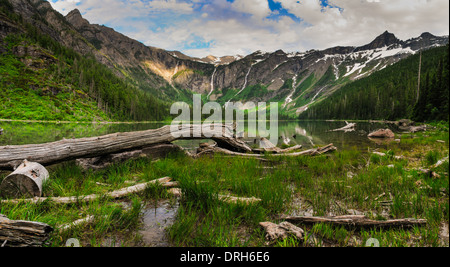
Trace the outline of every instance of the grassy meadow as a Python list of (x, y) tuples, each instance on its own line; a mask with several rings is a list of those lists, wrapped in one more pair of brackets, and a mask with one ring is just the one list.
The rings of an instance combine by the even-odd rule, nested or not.
[[(73, 162), (48, 167), (51, 177), (44, 186), (44, 196), (51, 197), (78, 196), (103, 193), (168, 176), (179, 183), (183, 193), (180, 199), (175, 198), (164, 188), (157, 185), (149, 187), (145, 192), (120, 200), (114, 200), (104, 197), (91, 203), (59, 204), (48, 201), (38, 204), (0, 204), (0, 213), (14, 220), (29, 220), (47, 223), (56, 229), (47, 245), (51, 247), (64, 246), (69, 238), (78, 238), (83, 246), (111, 246), (110, 240), (114, 239), (117, 246), (146, 246), (139, 231), (143, 224), (141, 216), (144, 209), (161, 201), (179, 204), (173, 224), (167, 228), (165, 237), (173, 247), (311, 247), (348, 246), (363, 247), (370, 238), (379, 239), (381, 247), (431, 247), (448, 246), (448, 232), (445, 238), (442, 233), (449, 222), (449, 168), (448, 161), (434, 170), (440, 177), (432, 177), (421, 172), (418, 168), (428, 168), (439, 160), (448, 156), (449, 134), (448, 124), (434, 124), (435, 129), (422, 133), (397, 135), (401, 142), (391, 142), (382, 150), (383, 156), (357, 148), (338, 151), (330, 154), (313, 157), (277, 158), (266, 155), (264, 160), (234, 158), (218, 155), (193, 159), (183, 154), (174, 154), (162, 160), (143, 158), (114, 165), (100, 171), (84, 171)], [(267, 221), (278, 223), (283, 221), (283, 216), (334, 216), (352, 214), (364, 214), (375, 220), (408, 218), (427, 219), (427, 226), (408, 229), (355, 229), (322, 224), (312, 226), (298, 225), (306, 232), (304, 241), (291, 238), (270, 243), (265, 240), (265, 233), (258, 223)], [(219, 195), (260, 198), (262, 202), (250, 205), (225, 203), (219, 200)], [(61, 232), (58, 227), (92, 215), (96, 218), (93, 222)], [(0, 175), (0, 181), (9, 174), (3, 171)]]

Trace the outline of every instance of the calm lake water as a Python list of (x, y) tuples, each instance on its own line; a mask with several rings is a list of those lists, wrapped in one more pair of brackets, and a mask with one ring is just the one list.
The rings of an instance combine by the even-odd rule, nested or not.
[[(0, 146), (46, 143), (66, 139), (99, 136), (119, 132), (123, 132), (140, 131), (160, 128), (166, 124), (162, 123), (111, 124), (102, 124), (80, 123), (69, 124), (63, 123), (58, 124), (54, 123), (35, 123), (13, 122), (0, 122), (0, 128), (4, 129), (3, 135), (0, 135)], [(369, 132), (382, 128), (391, 128), (395, 133), (398, 130), (391, 125), (379, 123), (362, 122), (357, 124), (355, 132), (346, 133), (342, 132), (329, 132), (332, 130), (340, 128), (346, 125), (346, 122), (311, 121), (300, 121), (298, 122), (280, 122), (278, 127), (280, 140), (278, 145), (281, 146), (283, 139), (288, 138), (292, 145), (303, 145), (304, 148), (310, 148), (316, 145), (326, 145), (332, 143), (340, 150), (359, 148), (365, 150), (369, 147), (374, 148), (385, 145), (371, 140), (367, 136)], [(178, 144), (187, 149), (195, 149), (201, 141), (177, 141)], [(245, 138), (251, 144), (255, 138)]]

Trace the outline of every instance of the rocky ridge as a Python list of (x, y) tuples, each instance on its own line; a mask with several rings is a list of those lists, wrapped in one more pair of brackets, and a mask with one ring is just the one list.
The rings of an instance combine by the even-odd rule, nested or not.
[[(386, 31), (368, 44), (360, 47), (335, 47), (323, 50), (312, 50), (304, 52), (287, 53), (281, 50), (270, 52), (257, 51), (247, 56), (240, 56), (193, 58), (176, 51), (170, 51), (145, 45), (105, 26), (90, 23), (84, 18), (79, 10), (73, 10), (64, 17), (52, 8), (46, 0), (9, 0), (17, 13), (57, 41), (84, 55), (93, 54), (98, 61), (114, 70), (118, 76), (132, 81), (138, 87), (168, 101), (189, 99), (191, 93), (199, 93), (223, 104), (229, 101), (278, 101), (285, 110), (292, 114), (300, 114), (315, 102), (326, 97), (348, 82), (365, 77), (421, 50), (448, 44), (448, 36), (440, 37), (425, 33), (418, 37), (404, 41), (400, 40), (393, 34)], [(1, 33), (14, 31), (14, 26), (0, 20)]]

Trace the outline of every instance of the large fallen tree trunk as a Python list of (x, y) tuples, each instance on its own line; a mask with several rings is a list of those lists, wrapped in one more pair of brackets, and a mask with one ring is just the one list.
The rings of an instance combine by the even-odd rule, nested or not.
[(39, 247), (43, 246), (48, 239), (50, 234), (53, 230), (53, 228), (46, 224), (38, 222), (22, 221), (16, 221), (8, 219), (6, 216), (0, 214), (0, 247)]
[(211, 139), (217, 142), (221, 147), (235, 151), (242, 152), (250, 152), (253, 150), (244, 142), (235, 138), (233, 125), (217, 124), (211, 129), (203, 129), (198, 137), (193, 134), (198, 129), (199, 125), (190, 125), (190, 127), (180, 128), (175, 136), (172, 134), (170, 125), (155, 130), (151, 130), (136, 132), (118, 133), (97, 137), (63, 140), (51, 143), (0, 147), (0, 169), (7, 170), (13, 170), (22, 163), (24, 159), (44, 165), (49, 165), (69, 160), (84, 158), (90, 158), (117, 153), (135, 150), (157, 144), (169, 143), (178, 140)]
[(353, 227), (364, 228), (390, 228), (397, 227), (410, 228), (416, 226), (422, 226), (427, 224), (427, 220), (405, 219), (392, 220), (382, 221), (377, 221), (369, 219), (365, 216), (355, 215), (348, 216), (324, 217), (285, 217), (286, 221), (297, 224), (310, 224), (327, 223), (336, 225)]

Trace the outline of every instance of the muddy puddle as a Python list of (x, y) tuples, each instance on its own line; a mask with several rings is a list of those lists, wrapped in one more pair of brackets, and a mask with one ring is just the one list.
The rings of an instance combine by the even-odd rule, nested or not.
[(141, 241), (145, 247), (171, 247), (170, 243), (166, 234), (166, 229), (174, 223), (175, 219), (178, 209), (179, 205), (177, 202), (169, 201), (161, 201), (157, 203), (151, 204), (144, 208), (142, 215), (142, 226), (139, 230), (139, 233), (142, 239)]

